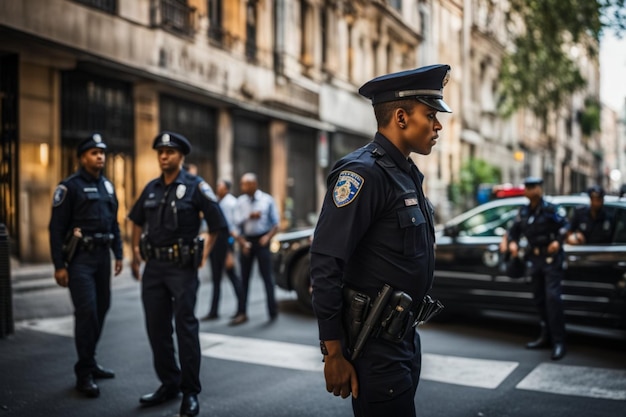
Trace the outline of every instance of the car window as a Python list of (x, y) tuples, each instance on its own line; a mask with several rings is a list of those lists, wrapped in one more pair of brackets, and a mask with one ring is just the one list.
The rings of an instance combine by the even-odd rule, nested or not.
[(458, 229), (459, 236), (503, 236), (512, 223), (519, 210), (519, 205), (504, 205), (485, 210), (473, 216), (458, 224)]
[(613, 243), (617, 243), (624, 244), (626, 243), (626, 208), (619, 207), (621, 208), (616, 208), (614, 213), (615, 229)]

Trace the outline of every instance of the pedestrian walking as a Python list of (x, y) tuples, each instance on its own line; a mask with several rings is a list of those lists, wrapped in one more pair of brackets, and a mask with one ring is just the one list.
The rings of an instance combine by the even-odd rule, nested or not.
[(243, 284), (241, 310), (230, 324), (237, 325), (244, 323), (248, 320), (246, 312), (250, 278), (254, 260), (258, 260), (259, 270), (265, 286), (268, 312), (270, 320), (274, 320), (278, 314), (274, 285), (271, 269), (271, 259), (269, 247), (271, 239), (277, 232), (279, 219), (277, 208), (272, 196), (258, 189), (258, 181), (255, 173), (246, 173), (241, 177), (240, 188), (242, 193), (237, 200), (237, 206), (235, 211), (236, 239), (240, 246), (240, 264)]
[[(198, 395), (202, 389), (199, 376), (201, 357), (199, 338), (199, 324), (195, 314), (197, 292), (199, 285), (198, 270), (205, 262), (206, 254), (203, 245), (207, 245), (210, 250), (220, 230), (227, 226), (212, 189), (201, 177), (190, 174), (182, 168), (184, 157), (191, 152), (191, 145), (185, 137), (177, 133), (165, 131), (156, 136), (153, 143), (161, 170), (161, 175), (148, 183), (132, 208), (128, 217), (134, 223), (132, 236), (133, 250), (132, 272), (134, 277), (142, 281), (142, 299), (148, 336), (152, 350), (154, 367), (161, 384), (157, 391), (140, 397), (140, 403), (145, 406), (153, 406), (177, 397), (182, 390), (183, 396), (180, 408), (180, 416), (196, 416), (199, 412)], [(206, 221), (209, 233), (206, 243), (198, 237), (202, 215)], [(172, 317), (174, 321), (177, 339), (178, 361), (176, 360), (173, 334)], [(142, 258), (146, 262), (142, 277), (139, 270)]]
[(74, 367), (76, 378), (76, 390), (88, 397), (97, 398), (101, 392), (93, 379), (104, 378), (114, 378), (114, 372), (99, 365), (96, 360), (96, 347), (102, 332), (106, 316), (111, 300), (110, 282), (111, 278), (111, 248), (115, 257), (114, 274), (119, 275), (122, 270), (122, 243), (117, 219), (118, 201), (113, 184), (103, 174), (107, 147), (99, 133), (94, 133), (78, 145), (77, 150), (80, 166), (75, 173), (61, 181), (54, 192), (49, 231), (51, 254), (55, 270), (54, 276), (58, 285), (69, 288), (74, 310), (75, 325), (74, 334), (78, 360)]
[(237, 203), (237, 198), (232, 195), (230, 191), (232, 185), (231, 181), (224, 179), (220, 179), (217, 183), (216, 190), (218, 201), (228, 225), (228, 229), (221, 229), (210, 255), (210, 260), (212, 273), (213, 291), (209, 313), (202, 320), (214, 320), (219, 318), (219, 305), (221, 290), (221, 282), (224, 269), (231, 282), (237, 299), (237, 309), (231, 319), (234, 319), (237, 315), (245, 313), (245, 309), (243, 305), (242, 288), (241, 278), (237, 275), (234, 257), (234, 238), (232, 234), (236, 234), (236, 230), (233, 222)]
[(512, 258), (519, 257), (519, 241), (524, 236), (528, 243), (523, 258), (530, 263), (530, 274), (534, 301), (541, 319), (540, 325), (541, 329), (538, 339), (526, 344), (527, 349), (535, 349), (552, 347), (551, 359), (558, 360), (565, 356), (566, 351), (565, 336), (565, 321), (561, 296), (562, 292), (561, 282), (564, 276), (564, 260), (563, 243), (568, 225), (565, 213), (543, 198), (543, 179), (536, 177), (527, 177), (524, 182), (525, 188), (525, 195), (529, 200), (529, 204), (521, 207), (508, 233), (508, 250)]
[(325, 362), (324, 369), (327, 390), (344, 399), (351, 395), (354, 416), (412, 417), (416, 415), (414, 400), (421, 369), (421, 348), (419, 335), (415, 327), (418, 321), (427, 318), (421, 311), (435, 311), (436, 303), (425, 297), (433, 282), (435, 236), (434, 232), (433, 207), (423, 193), (424, 177), (409, 155), (413, 152), (428, 156), (437, 141), (442, 126), (437, 117), (437, 112), (452, 112), (443, 99), (443, 89), (449, 78), (449, 65), (434, 65), (386, 75), (370, 80), (359, 89), (360, 94), (371, 100), (378, 127), (372, 142), (340, 159), (334, 166), (327, 179), (328, 188), (313, 238), (311, 252), (312, 301), (319, 328), (320, 345)]

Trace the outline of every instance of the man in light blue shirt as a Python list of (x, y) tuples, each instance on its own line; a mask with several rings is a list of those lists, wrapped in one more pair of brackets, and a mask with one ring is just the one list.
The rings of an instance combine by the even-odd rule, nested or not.
[(255, 257), (258, 261), (260, 272), (265, 285), (268, 309), (270, 320), (274, 320), (278, 313), (271, 270), (271, 263), (269, 243), (278, 230), (279, 218), (277, 207), (272, 196), (259, 190), (257, 178), (254, 173), (246, 173), (241, 177), (240, 186), (242, 195), (238, 197), (234, 219), (234, 223), (237, 229), (234, 235), (241, 248), (240, 261), (243, 285), (243, 310), (231, 321), (231, 325), (238, 325), (247, 321), (246, 309), (250, 275)]

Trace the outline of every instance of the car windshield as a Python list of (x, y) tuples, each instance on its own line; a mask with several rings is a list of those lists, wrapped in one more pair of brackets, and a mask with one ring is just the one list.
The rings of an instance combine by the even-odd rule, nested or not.
[(504, 205), (485, 210), (475, 215), (458, 224), (458, 228), (459, 236), (503, 236), (506, 231), (519, 210), (519, 205)]

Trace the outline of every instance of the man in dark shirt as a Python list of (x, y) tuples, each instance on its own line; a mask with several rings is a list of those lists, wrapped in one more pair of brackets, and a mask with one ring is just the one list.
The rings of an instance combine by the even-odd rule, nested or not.
[(55, 269), (54, 275), (58, 285), (69, 288), (74, 309), (75, 323), (75, 342), (78, 358), (74, 368), (77, 379), (76, 389), (88, 397), (98, 397), (100, 392), (93, 378), (114, 378), (114, 372), (98, 365), (95, 358), (97, 345), (110, 304), (111, 248), (115, 257), (114, 273), (117, 277), (122, 270), (122, 245), (117, 217), (118, 202), (113, 185), (102, 173), (106, 159), (105, 153), (106, 147), (99, 133), (95, 133), (80, 143), (77, 150), (80, 166), (77, 172), (62, 181), (54, 192), (52, 213), (49, 226), (51, 254)]
[(604, 209), (604, 197), (605, 193), (603, 188), (599, 186), (592, 186), (588, 191), (590, 202), (589, 206), (580, 207), (575, 210), (572, 216), (566, 242), (573, 245), (580, 244), (602, 244), (611, 242), (613, 231), (613, 217)]
[[(403, 72), (390, 74), (373, 79), (360, 88), (359, 93), (372, 101), (378, 126), (373, 142), (349, 154), (336, 163), (327, 180), (328, 189), (314, 235), (311, 251), (311, 274), (313, 290), (313, 304), (319, 327), (320, 343), (325, 361), (326, 388), (336, 396), (347, 397), (351, 395), (354, 416), (382, 416), (415, 417), (414, 398), (421, 369), (420, 339), (410, 314), (401, 324), (402, 335), (394, 340), (372, 336), (366, 341), (361, 354), (353, 359), (354, 352), (344, 322), (354, 298), (346, 301), (345, 295), (349, 290), (373, 301), (386, 284), (407, 300), (413, 300), (402, 309), (408, 313), (417, 309), (433, 282), (435, 237), (432, 206), (423, 193), (423, 176), (409, 155), (413, 152), (424, 155), (430, 154), (442, 128), (436, 113), (452, 111), (442, 99), (443, 88), (449, 79), (449, 65), (433, 65)], [(390, 330), (378, 324), (374, 333)]]
[[(191, 150), (191, 145), (184, 136), (171, 132), (163, 132), (154, 139), (153, 146), (157, 153), (162, 175), (148, 183), (127, 217), (134, 223), (132, 236), (133, 248), (132, 272), (135, 278), (140, 279), (139, 267), (142, 259), (146, 261), (142, 282), (142, 298), (148, 335), (152, 349), (154, 366), (161, 385), (155, 392), (141, 397), (139, 402), (145, 406), (152, 406), (174, 398), (182, 391), (183, 399), (180, 408), (180, 416), (196, 416), (199, 412), (198, 393), (202, 390), (199, 376), (201, 355), (199, 340), (199, 324), (195, 314), (197, 291), (199, 286), (198, 269), (203, 265), (219, 231), (228, 228), (212, 189), (203, 179), (182, 169), (184, 158)], [(200, 227), (202, 213), (206, 221), (209, 233), (207, 243), (209, 250), (204, 251), (197, 237)], [(174, 318), (179, 356), (176, 362), (173, 334), (172, 317)]]

